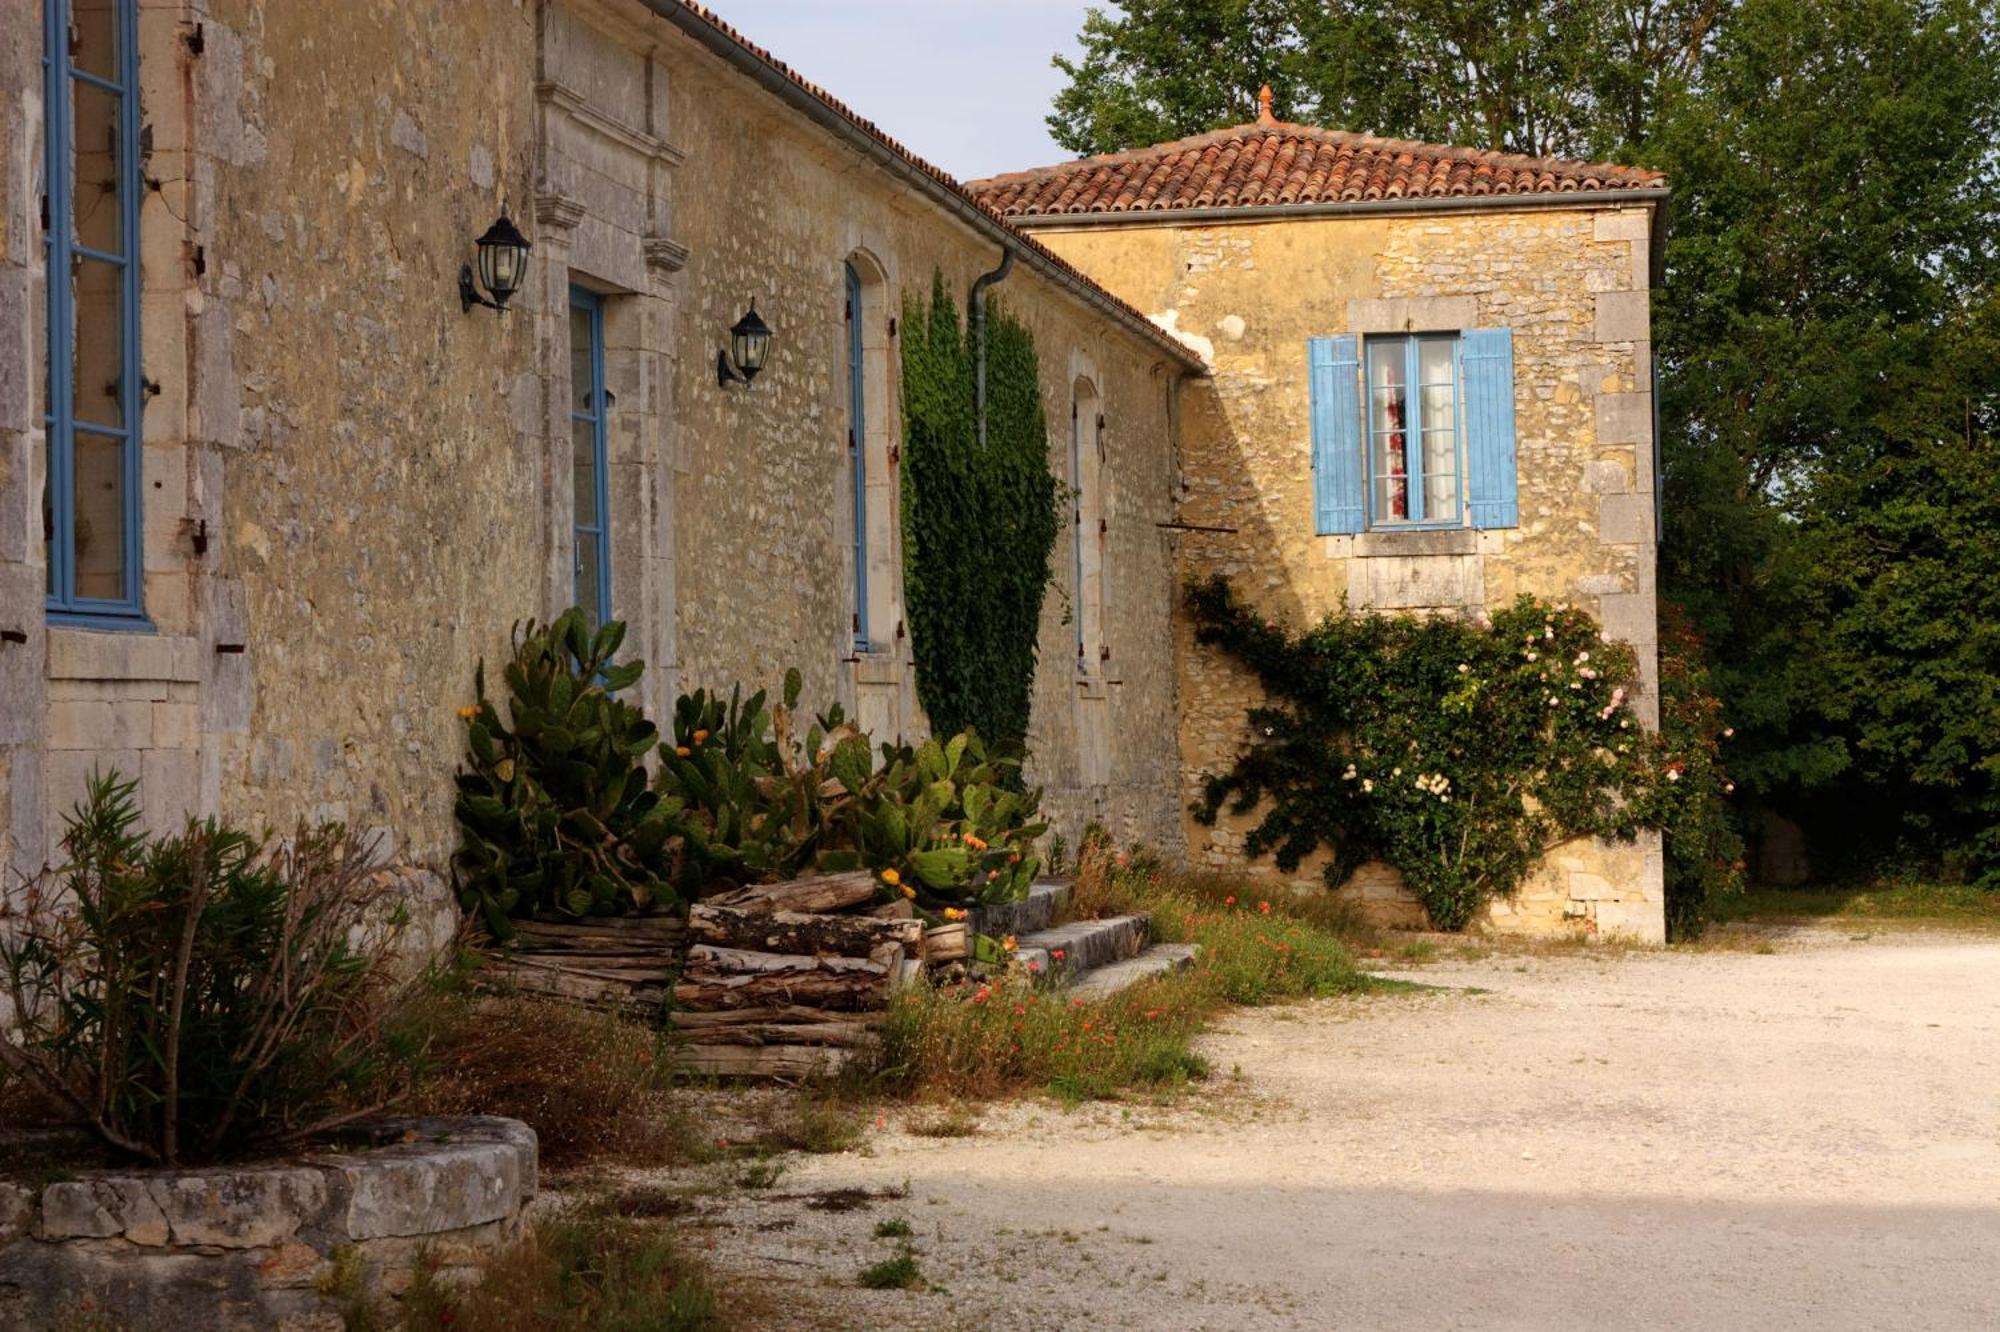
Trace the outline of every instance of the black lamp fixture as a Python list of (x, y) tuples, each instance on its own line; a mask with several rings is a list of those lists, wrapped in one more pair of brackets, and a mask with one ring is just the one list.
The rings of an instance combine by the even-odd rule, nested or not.
[(718, 384), (725, 387), (734, 382), (748, 385), (764, 367), (772, 332), (758, 314), (753, 299), (747, 312), (730, 330), (730, 348), (718, 352)]
[(476, 241), (478, 277), (487, 294), (482, 296), (475, 284), (473, 265), (462, 266), (459, 278), (459, 290), (463, 310), (468, 311), (476, 305), (502, 311), (523, 280), (530, 243), (520, 232), (503, 208), (501, 215)]

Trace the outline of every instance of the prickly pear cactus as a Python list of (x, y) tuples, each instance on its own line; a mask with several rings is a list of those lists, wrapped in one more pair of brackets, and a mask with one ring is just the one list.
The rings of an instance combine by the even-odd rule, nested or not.
[(546, 627), (531, 621), (515, 627), (513, 657), (505, 669), (508, 720), (487, 695), (483, 660), (476, 676), (477, 703), (463, 710), (470, 761), (458, 770), (456, 808), (462, 842), (452, 864), (462, 906), (503, 939), (511, 936), (510, 918), (626, 914), (674, 905), (681, 839), (673, 810), (649, 784), (643, 758), (657, 743), (657, 730), (638, 707), (615, 696), (639, 681), (643, 662), (613, 663), (626, 627), (615, 620), (592, 632), (581, 612), (571, 608)]

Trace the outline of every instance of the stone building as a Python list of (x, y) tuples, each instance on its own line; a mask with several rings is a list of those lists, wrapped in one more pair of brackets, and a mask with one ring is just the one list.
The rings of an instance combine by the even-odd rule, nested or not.
[[(1462, 614), (1503, 606), (1523, 592), (1591, 609), (1609, 636), (1632, 644), (1642, 668), (1637, 711), (1657, 725), (1656, 562), (1657, 487), (1648, 311), (1666, 182), (1654, 172), (1372, 138), (1276, 121), (1267, 90), (1258, 122), (1179, 141), (971, 183), (975, 198), (1197, 347), (1211, 370), (1180, 409), (1180, 558), (1187, 573), (1223, 573), (1262, 610), (1299, 626), (1342, 608)], [(1629, 845), (1577, 841), (1558, 849), (1512, 900), (1492, 904), (1488, 924), (1540, 933), (1579, 927), (1663, 938), (1663, 886), (1658, 836)], [(1202, 773), (1225, 767), (1245, 741), (1244, 708), (1256, 699), (1248, 673), (1193, 643), (1184, 625), (1177, 637), (1183, 805), (1194, 802)], [(1390, 919), (1422, 916), (1386, 866), (1359, 873), (1347, 890)], [(1188, 823), (1184, 829), (1196, 859), (1235, 864), (1244, 825)]]
[[(679, 0), (392, 0), (336, 6), (244, 0), (0, 0), (0, 866), (25, 875), (53, 856), (62, 815), (98, 766), (138, 776), (149, 823), (209, 812), (259, 826), (330, 816), (386, 831), (404, 861), (440, 869), (454, 846), (450, 781), (476, 661), (504, 654), (513, 624), (576, 604), (629, 621), (655, 715), (683, 688), (769, 683), (796, 664), (812, 701), (840, 700), (878, 734), (922, 732), (900, 590), (898, 314), (939, 276), (964, 309), (976, 282), (1036, 339), (1053, 468), (1079, 495), (1043, 615), (1030, 741), (1047, 808), (1066, 832), (1095, 817), (1123, 836), (1226, 855), (1183, 815), (1192, 776), (1237, 742), (1243, 683), (1176, 637), (1176, 585), (1185, 569), (1254, 570), (1271, 605), (1307, 615), (1339, 604), (1463, 610), (1529, 590), (1587, 602), (1651, 661), (1653, 506), (1645, 311), (1657, 179), (1264, 125), (1153, 151), (1163, 189), (1101, 159), (963, 188), (695, 5)], [(1315, 507), (1307, 356), (1373, 355), (1378, 337), (1512, 330), (1518, 523), (1445, 522), (1465, 473), (1405, 485), (1438, 513), (1330, 527)], [(1658, 935), (1658, 847), (1564, 850), (1515, 914)], [(522, 282), (502, 315), (459, 298), (475, 239), (504, 215), (532, 242)], [(766, 367), (748, 383), (717, 371), (731, 328), (752, 304), (774, 333)], [(1342, 185), (1304, 162), (1306, 146), (1349, 163)]]

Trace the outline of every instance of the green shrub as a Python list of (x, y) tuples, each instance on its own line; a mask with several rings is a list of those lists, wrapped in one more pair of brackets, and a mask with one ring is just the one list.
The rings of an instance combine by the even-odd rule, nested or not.
[(743, 701), (739, 689), (726, 701), (699, 690), (676, 701), (672, 750), (663, 751), (656, 786), (685, 841), (681, 886), (690, 894), (722, 885), (793, 878), (813, 868), (852, 868), (840, 860), (836, 820), (872, 768), (868, 738), (845, 720), (838, 704), (799, 740), (793, 733), (802, 677), (796, 668), (787, 672), (781, 702), (768, 707), (763, 690)]
[(1661, 788), (1667, 928), (1670, 940), (1698, 938), (1718, 900), (1744, 890), (1744, 846), (1731, 814), (1729, 797), (1735, 789), (1721, 759), (1722, 744), (1734, 734), (1724, 720), (1704, 642), (1679, 606), (1662, 604), (1660, 637), (1661, 737), (1678, 765), (1678, 780)]
[(791, 670), (779, 705), (767, 707), (765, 693), (723, 700), (699, 691), (677, 703), (672, 749), (663, 753), (657, 785), (667, 815), (683, 833), (686, 847), (682, 886), (690, 895), (716, 885), (793, 877), (815, 867), (826, 872), (868, 867), (926, 908), (1017, 900), (1024, 896), (1039, 867), (1032, 846), (1047, 826), (1034, 821), (1040, 792), (1020, 789), (1018, 760), (992, 754), (972, 732), (918, 746), (882, 744), (878, 752), (836, 705), (795, 738), (800, 674)]
[(385, 1103), (405, 1062), (394, 1029), (396, 991), (384, 963), (398, 924), (384, 909), (369, 848), (338, 825), (307, 827), (276, 848), (213, 821), (190, 821), (179, 835), (150, 839), (138, 831), (133, 782), (99, 775), (66, 825), (66, 866), (31, 885), (24, 912), (0, 936), (0, 979), (16, 1028), (0, 1027), (0, 1062), (49, 1102), (128, 1156), (170, 1167), (294, 1143)]
[(1251, 855), (1269, 854), (1288, 872), (1317, 850), (1332, 854), (1324, 878), (1336, 888), (1361, 864), (1380, 859), (1398, 868), (1439, 929), (1459, 930), (1488, 897), (1509, 895), (1548, 848), (1579, 835), (1624, 839), (1670, 820), (1689, 759), (1643, 729), (1625, 701), (1636, 664), (1628, 647), (1606, 643), (1587, 613), (1523, 598), (1492, 617), (1490, 628), (1457, 619), (1335, 614), (1297, 635), (1253, 615), (1218, 578), (1190, 585), (1189, 598), (1199, 643), (1223, 648), (1257, 674), (1272, 702), (1251, 711), (1252, 742), (1228, 771), (1208, 776), (1196, 816), (1211, 823), (1221, 811), (1259, 815), (1244, 844)]
[(679, 849), (676, 825), (649, 784), (643, 760), (657, 741), (657, 730), (639, 708), (614, 696), (641, 678), (643, 662), (612, 664), (626, 627), (614, 620), (591, 632), (581, 611), (572, 608), (548, 626), (516, 626), (513, 659), (505, 669), (511, 729), (487, 694), (483, 661), (476, 677), (477, 703), (464, 711), (471, 763), (458, 773), (456, 809), (462, 841), (453, 863), (462, 906), (501, 938), (512, 937), (508, 917), (611, 915), (673, 905), (674, 862)]

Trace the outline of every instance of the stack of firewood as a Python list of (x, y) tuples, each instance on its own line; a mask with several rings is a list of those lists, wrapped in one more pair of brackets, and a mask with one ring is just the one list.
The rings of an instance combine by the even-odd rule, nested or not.
[(693, 905), (687, 923), (688, 949), (679, 982), (673, 986), (670, 1020), (688, 1044), (682, 1063), (691, 1071), (719, 1075), (787, 1076), (834, 1070), (871, 1046), (893, 990), (919, 973), (924, 963), (925, 930), (906, 905), (872, 906), (879, 888), (871, 872), (857, 871), (741, 888)]
[(502, 988), (588, 1006), (619, 1009), (641, 1018), (653, 1018), (666, 1003), (686, 945), (686, 925), (674, 916), (608, 917), (571, 922), (515, 921), (513, 946), (489, 954), (483, 969), (484, 979)]

